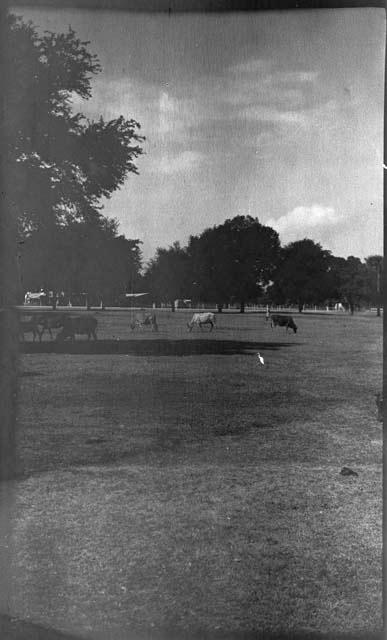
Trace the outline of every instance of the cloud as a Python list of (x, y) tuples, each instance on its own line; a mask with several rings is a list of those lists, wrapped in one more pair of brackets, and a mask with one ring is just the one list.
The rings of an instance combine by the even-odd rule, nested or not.
[(157, 164), (154, 168), (164, 174), (170, 175), (178, 173), (191, 173), (203, 163), (203, 155), (197, 152), (190, 151), (186, 151), (174, 156), (162, 156), (160, 160), (157, 161)]
[(319, 74), (315, 71), (298, 70), (292, 71), (276, 71), (273, 67), (273, 61), (262, 58), (252, 58), (233, 65), (228, 68), (229, 73), (239, 76), (248, 76), (252, 79), (258, 76), (263, 79), (268, 83), (290, 83), (297, 84), (314, 82)]
[[(253, 58), (228, 68), (228, 78), (225, 86), (226, 90), (225, 101), (235, 106), (239, 105), (241, 109), (240, 116), (245, 118), (247, 108), (251, 118), (254, 114), (257, 120), (267, 120), (265, 113), (261, 119), (260, 108), (272, 109), (278, 112), (307, 107), (313, 99), (317, 86), (318, 72), (301, 69), (297, 70), (281, 71), (275, 68), (274, 62), (258, 58)], [(278, 116), (275, 121), (282, 120)], [(290, 121), (286, 117), (283, 121)]]
[(210, 136), (210, 145), (223, 133), (226, 124), (230, 126), (228, 137), (238, 139), (238, 126), (253, 126), (260, 123), (264, 129), (277, 130), (284, 136), (301, 127), (308, 127), (313, 117), (310, 107), (317, 107), (314, 97), (317, 73), (306, 69), (292, 70), (287, 72), (276, 69), (274, 61), (257, 58), (251, 58), (226, 68), (218, 75), (203, 75), (192, 80), (161, 85), (131, 77), (100, 77), (93, 80), (92, 97), (89, 101), (81, 101), (77, 96), (73, 96), (73, 107), (96, 119), (102, 113), (107, 119), (122, 115), (138, 120), (147, 139), (145, 147), (148, 153), (162, 157), (165, 146), (172, 147), (172, 153), (190, 149), (194, 146), (203, 145), (206, 137)]
[(307, 121), (304, 113), (298, 111), (282, 110), (275, 108), (269, 108), (258, 105), (256, 106), (249, 107), (239, 113), (247, 120), (257, 120), (263, 122), (282, 124), (293, 124), (302, 125)]
[(270, 218), (265, 224), (277, 230), (283, 242), (291, 242), (302, 239), (306, 237), (311, 237), (316, 241), (322, 241), (332, 234), (342, 222), (342, 218), (333, 208), (317, 204), (310, 206), (298, 206), (291, 211), (277, 219)]
[(166, 92), (162, 90), (159, 100), (159, 132), (161, 136), (165, 136), (173, 132), (176, 127), (180, 109), (178, 100), (172, 97)]
[(268, 71), (271, 65), (271, 61), (269, 61), (263, 58), (253, 58), (230, 66), (229, 69), (230, 72), (237, 75), (242, 74), (246, 74), (248, 75), (260, 73)]
[(170, 141), (175, 144), (186, 144), (192, 141), (192, 130), (198, 127), (198, 125), (204, 121), (211, 119), (211, 113), (206, 112), (201, 100), (194, 96), (194, 92), (192, 88), (183, 87), (180, 92), (164, 91), (160, 92), (158, 103), (155, 109), (155, 121), (158, 122), (158, 127), (154, 131), (154, 135), (160, 138), (163, 143)]
[(300, 71), (277, 72), (272, 75), (274, 81), (281, 83), (311, 83), (316, 81), (318, 77), (318, 72), (314, 71), (306, 71), (298, 70)]

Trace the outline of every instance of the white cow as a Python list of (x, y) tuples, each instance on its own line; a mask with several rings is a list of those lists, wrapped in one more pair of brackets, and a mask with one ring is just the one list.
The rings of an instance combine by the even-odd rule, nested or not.
[(207, 324), (211, 325), (210, 332), (216, 325), (216, 321), (215, 314), (211, 312), (205, 313), (197, 313), (193, 314), (191, 321), (187, 323), (189, 331), (192, 331), (194, 325), (198, 325), (202, 330), (202, 325)]

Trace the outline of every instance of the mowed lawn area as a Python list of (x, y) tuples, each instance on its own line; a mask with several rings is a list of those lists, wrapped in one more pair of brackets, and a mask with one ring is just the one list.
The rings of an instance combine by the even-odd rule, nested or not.
[[(263, 314), (219, 314), (217, 330), (187, 333), (188, 312), (157, 312), (160, 331), (131, 330), (129, 310), (97, 312), (99, 341), (94, 344), (79, 336), (76, 343), (52, 344), (46, 336), (41, 344), (25, 343), (21, 360), (18, 429), (19, 477), (17, 481), (13, 531), (13, 581), (10, 614), (87, 637), (115, 640), (140, 637), (142, 633), (204, 633), (249, 632), (376, 632), (382, 627), (381, 578), (382, 546), (382, 424), (377, 421), (375, 395), (382, 387), (382, 320), (371, 314), (343, 315), (294, 314), (299, 333), (286, 333), (284, 328), (271, 329)], [(339, 474), (344, 465), (357, 472), (358, 477)], [(258, 364), (257, 351), (265, 358), (265, 366)]]

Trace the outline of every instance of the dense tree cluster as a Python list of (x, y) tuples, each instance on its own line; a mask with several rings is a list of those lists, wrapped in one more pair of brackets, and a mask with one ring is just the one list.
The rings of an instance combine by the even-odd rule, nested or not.
[(351, 256), (346, 259), (335, 256), (310, 239), (303, 239), (281, 247), (277, 233), (251, 217), (238, 216), (222, 225), (205, 230), (200, 236), (191, 237), (186, 249), (176, 243), (168, 249), (158, 249), (155, 258), (151, 260), (145, 273), (145, 280), (156, 301), (173, 304), (174, 298), (191, 298), (194, 305), (199, 302), (217, 304), (219, 312), (224, 305), (238, 303), (242, 313), (246, 303), (260, 303), (296, 306), (300, 312), (308, 305), (334, 304), (340, 301), (352, 314), (357, 307), (371, 304), (377, 307), (379, 314), (382, 297), (382, 285), (383, 257), (371, 255), (364, 263), (358, 258)]
[(80, 113), (73, 113), (72, 100), (75, 95), (87, 100), (91, 95), (91, 78), (101, 70), (98, 59), (87, 50), (88, 43), (80, 41), (71, 28), (64, 34), (45, 33), (40, 36), (33, 26), (10, 13), (7, 19), (6, 41), (7, 61), (3, 107), (6, 166), (6, 203), (15, 213), (22, 281), (21, 289), (37, 286), (53, 290), (81, 288), (97, 294), (116, 287), (126, 288), (140, 269), (139, 241), (131, 241), (117, 235), (117, 223), (103, 216), (99, 203), (101, 197), (107, 198), (122, 185), (129, 174), (138, 172), (135, 161), (142, 153), (141, 143), (144, 139), (139, 133), (139, 122), (121, 116), (107, 122), (101, 117), (96, 121), (89, 121)]
[[(38, 288), (48, 291), (56, 292), (59, 298), (62, 292), (66, 293), (66, 299), (69, 294), (88, 293), (87, 301), (89, 304), (112, 303), (118, 300), (122, 293), (136, 286), (140, 278), (141, 262), (140, 241), (130, 240), (117, 233), (117, 222), (105, 219), (105, 225), (80, 222), (72, 222), (53, 231), (47, 251), (44, 235), (37, 231), (30, 235), (23, 251), (22, 262), (22, 283), (24, 291), (34, 291)], [(51, 258), (54, 252), (55, 258)]]
[(283, 303), (288, 300), (297, 305), (300, 313), (305, 304), (315, 304), (324, 302), (329, 296), (331, 290), (330, 263), (330, 253), (308, 238), (290, 244), (281, 249), (278, 264), (275, 280), (269, 291), (270, 295), (274, 302)]
[(237, 216), (221, 225), (205, 230), (199, 237), (191, 237), (187, 250), (190, 259), (193, 282), (196, 282), (196, 293), (202, 300), (216, 302), (220, 311), (224, 304), (238, 301), (243, 312), (246, 303), (253, 299), (257, 299), (263, 292), (263, 287), (268, 284), (275, 271), (280, 247), (279, 238), (276, 231), (259, 223), (258, 219), (254, 219), (250, 216)]
[(175, 242), (172, 246), (167, 249), (163, 248), (158, 248), (154, 258), (149, 261), (143, 280), (143, 286), (145, 290), (151, 294), (153, 300), (157, 303), (166, 303), (170, 304), (174, 310), (174, 299), (186, 298), (191, 284), (191, 265), (188, 252), (180, 246), (180, 242)]

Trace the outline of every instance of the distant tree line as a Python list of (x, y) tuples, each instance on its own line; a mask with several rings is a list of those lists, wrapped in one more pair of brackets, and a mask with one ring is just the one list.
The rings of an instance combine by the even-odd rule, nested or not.
[(296, 304), (301, 313), (305, 305), (341, 300), (352, 313), (358, 305), (371, 304), (380, 309), (382, 294), (382, 256), (370, 256), (364, 262), (355, 257), (337, 258), (312, 240), (304, 239), (282, 247), (277, 232), (250, 216), (237, 216), (191, 237), (185, 248), (176, 242), (167, 248), (158, 248), (153, 258), (143, 266), (140, 239), (128, 239), (119, 234), (117, 221), (105, 217), (101, 211), (100, 200), (111, 196), (124, 182), (129, 175), (138, 173), (136, 161), (141, 155), (144, 137), (139, 134), (140, 125), (136, 120), (120, 117), (106, 122), (102, 117), (92, 122), (71, 108), (74, 94), (86, 100), (91, 96), (91, 78), (102, 70), (98, 59), (87, 50), (87, 42), (81, 42), (71, 28), (64, 34), (45, 33), (40, 36), (34, 26), (9, 13), (7, 20), (7, 68), (10, 74), (4, 99), (6, 185), (5, 203), (14, 213), (20, 276), (19, 285), (21, 302), (25, 291), (41, 289), (52, 292), (54, 304), (59, 292), (88, 293), (88, 304), (115, 304), (125, 292), (149, 291), (155, 304), (170, 304), (174, 309), (174, 299), (189, 298), (194, 303), (215, 303), (221, 312), (225, 305), (238, 304), (242, 313), (248, 303)]
[(352, 314), (358, 306), (374, 305), (380, 314), (382, 295), (382, 284), (383, 256), (370, 256), (364, 261), (352, 256), (346, 259), (335, 256), (310, 239), (305, 239), (281, 246), (277, 232), (249, 216), (238, 216), (220, 225), (206, 230), (200, 235), (191, 237), (187, 246), (183, 248), (177, 242), (167, 249), (159, 248), (145, 270), (142, 282), (155, 301), (173, 306), (173, 300), (180, 298), (190, 298), (193, 304), (209, 302), (217, 305), (219, 312), (225, 305), (238, 304), (242, 313), (248, 303), (254, 303), (296, 306), (301, 313), (306, 305), (334, 304), (340, 301)]

